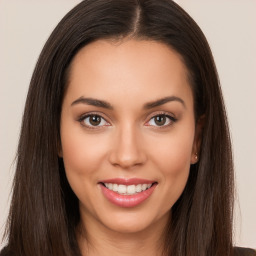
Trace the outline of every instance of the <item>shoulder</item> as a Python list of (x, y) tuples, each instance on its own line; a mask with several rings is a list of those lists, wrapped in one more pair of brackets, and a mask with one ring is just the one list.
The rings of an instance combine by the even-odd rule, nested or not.
[[(234, 247), (234, 256), (256, 256), (256, 250), (248, 248), (236, 247)], [(0, 253), (0, 256), (12, 256), (10, 252), (6, 246)]]
[(256, 256), (256, 251), (254, 250), (249, 248), (235, 247), (234, 250), (234, 256)]

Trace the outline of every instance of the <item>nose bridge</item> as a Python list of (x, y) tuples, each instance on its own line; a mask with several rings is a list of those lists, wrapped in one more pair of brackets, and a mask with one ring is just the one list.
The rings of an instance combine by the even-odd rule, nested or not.
[(133, 166), (142, 164), (145, 162), (146, 156), (144, 151), (142, 147), (140, 129), (131, 123), (127, 122), (118, 127), (117, 129), (110, 158), (112, 164), (117, 165), (123, 168), (129, 168)]

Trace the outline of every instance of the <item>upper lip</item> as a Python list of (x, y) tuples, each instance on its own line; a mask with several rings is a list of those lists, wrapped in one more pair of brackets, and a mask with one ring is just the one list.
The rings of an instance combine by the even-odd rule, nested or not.
[(113, 179), (102, 180), (98, 183), (110, 183), (115, 184), (130, 185), (147, 184), (157, 183), (155, 182), (157, 181), (144, 179), (136, 178), (131, 178), (127, 179), (123, 178), (111, 178)]

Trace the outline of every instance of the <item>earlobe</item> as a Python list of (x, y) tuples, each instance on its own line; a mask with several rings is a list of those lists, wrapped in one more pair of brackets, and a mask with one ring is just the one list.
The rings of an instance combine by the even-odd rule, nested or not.
[(196, 164), (199, 160), (198, 153), (194, 153), (196, 154), (192, 154), (191, 159), (191, 164)]

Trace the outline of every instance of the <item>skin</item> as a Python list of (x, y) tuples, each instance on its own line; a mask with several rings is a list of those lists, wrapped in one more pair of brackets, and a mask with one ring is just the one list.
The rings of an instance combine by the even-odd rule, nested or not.
[[(92, 43), (81, 49), (72, 61), (71, 65), (68, 88), (63, 103), (61, 117), (61, 142), (62, 146), (60, 154), (63, 158), (68, 182), (79, 199), (81, 218), (81, 228), (82, 232), (78, 232), (78, 240), (82, 252), (87, 255), (160, 255), (164, 228), (170, 216), (170, 210), (182, 193), (188, 178), (190, 166), (197, 161), (195, 155), (198, 151), (199, 139), (197, 134), (199, 129), (195, 123), (192, 91), (188, 81), (187, 70), (180, 57), (176, 52), (162, 43), (151, 41), (141, 41), (128, 39), (121, 42), (116, 42), (108, 40), (100, 40)], [(133, 177), (156, 181), (158, 183), (152, 195), (140, 205), (130, 208), (125, 208), (114, 205), (105, 198), (98, 183), (101, 180), (113, 178), (135, 178)], [(94, 106), (78, 100), (82, 97), (102, 100), (110, 104), (113, 108), (107, 109), (101, 106)], [(164, 104), (150, 108), (145, 108), (145, 104), (167, 97), (174, 96), (180, 99), (169, 101)], [(93, 126), (90, 122), (90, 118), (83, 118), (85, 114), (99, 115), (103, 118), (98, 126)], [(155, 121), (154, 116), (164, 115), (172, 116), (176, 121), (166, 118), (166, 122), (160, 125)]]

